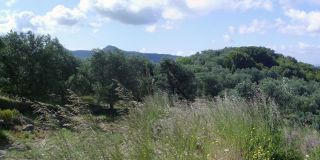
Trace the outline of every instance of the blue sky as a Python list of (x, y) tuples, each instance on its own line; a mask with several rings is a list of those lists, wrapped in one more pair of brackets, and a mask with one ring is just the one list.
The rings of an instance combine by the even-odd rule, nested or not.
[(219, 49), (231, 46), (247, 46), (252, 45), (269, 47), (280, 53), (292, 56), (301, 61), (314, 64), (320, 64), (320, 0), (66, 0), (0, 0), (0, 34), (4, 34), (10, 30), (21, 31), (31, 30), (41, 34), (49, 34), (58, 38), (67, 49), (84, 49), (101, 48), (109, 45), (113, 45), (125, 50), (132, 50), (146, 52), (166, 53), (186, 56), (205, 49)]

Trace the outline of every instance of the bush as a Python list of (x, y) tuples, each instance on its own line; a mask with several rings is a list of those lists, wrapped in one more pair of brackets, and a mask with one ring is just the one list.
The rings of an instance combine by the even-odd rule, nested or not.
[[(10, 110), (12, 109), (3, 109), (5, 110), (0, 109), (0, 120), (4, 121), (3, 122), (3, 126), (5, 127), (9, 127), (15, 123), (18, 119), (20, 115), (19, 111), (15, 110), (16, 109)], [(1, 123), (0, 125), (1, 127)]]
[(313, 150), (312, 151), (309, 156), (308, 154), (307, 157), (310, 157), (310, 160), (316, 160), (320, 159), (320, 147), (318, 147)]
[(5, 134), (3, 130), (0, 130), (0, 146), (1, 146), (5, 145), (9, 143), (9, 139), (7, 135)]

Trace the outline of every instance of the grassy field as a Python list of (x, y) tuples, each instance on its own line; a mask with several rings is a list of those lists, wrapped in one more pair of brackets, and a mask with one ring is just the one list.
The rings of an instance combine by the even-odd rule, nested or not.
[(179, 101), (173, 97), (169, 97), (165, 94), (158, 94), (145, 98), (143, 105), (141, 105), (130, 109), (128, 115), (122, 117), (114, 122), (106, 122), (107, 118), (103, 118), (97, 121), (97, 117), (89, 116), (88, 119), (94, 119), (95, 123), (88, 123), (84, 129), (75, 131), (64, 129), (52, 131), (43, 134), (42, 138), (33, 139), (31, 134), (27, 143), (30, 148), (26, 151), (11, 150), (7, 155), (7, 159), (45, 159), (52, 160), (63, 159), (74, 160), (111, 159), (120, 160), (125, 159), (148, 160), (152, 159), (171, 160), (199, 160), (224, 159), (228, 160), (239, 159), (257, 160), (272, 159), (294, 160), (305, 159), (315, 160), (320, 159), (320, 137), (317, 131), (310, 128), (298, 126), (287, 126), (278, 111), (277, 106), (260, 99), (249, 103), (239, 98), (231, 97), (222, 99), (206, 100), (199, 99), (194, 103), (190, 104)]

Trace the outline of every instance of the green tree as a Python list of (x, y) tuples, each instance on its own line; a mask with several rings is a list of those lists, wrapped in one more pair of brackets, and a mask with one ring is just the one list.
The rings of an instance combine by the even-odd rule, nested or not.
[(163, 78), (164, 82), (164, 83), (160, 84), (160, 87), (168, 91), (172, 94), (177, 94), (181, 98), (189, 100), (194, 100), (196, 93), (196, 84), (195, 77), (193, 73), (174, 61), (170, 60), (166, 59), (168, 60), (163, 60), (160, 64), (160, 69), (161, 75), (159, 75)]
[(247, 81), (244, 81), (238, 84), (235, 88), (235, 89), (239, 95), (241, 97), (243, 97), (249, 99), (255, 98), (254, 97), (257, 91), (257, 87), (256, 84), (253, 83), (249, 80), (245, 80)]
[(133, 81), (132, 91), (133, 95), (138, 99), (136, 100), (142, 100), (143, 97), (147, 95), (153, 94), (155, 89), (154, 78), (154, 68), (155, 66), (148, 60), (143, 57), (139, 56), (130, 56), (132, 57), (128, 57), (128, 65), (130, 66), (130, 70), (132, 73), (133, 78), (134, 82)]
[(225, 60), (224, 65), (228, 68), (233, 72), (237, 69), (249, 68), (254, 67), (256, 66), (254, 60), (247, 54), (243, 52), (235, 51), (234, 51), (230, 53), (225, 57)]
[(59, 42), (57, 39), (53, 39), (48, 35), (36, 35), (31, 32), (23, 33), (11, 32), (3, 37), (4, 48), (0, 52), (0, 59), (2, 71), (2, 76), (4, 80), (1, 85), (4, 92), (10, 94), (22, 96), (33, 99), (44, 99), (48, 98), (48, 95), (53, 93), (61, 98), (61, 102), (64, 102), (64, 96), (66, 87), (65, 83), (70, 76), (75, 73), (78, 62)]
[(152, 85), (149, 78), (153, 75), (152, 67), (144, 60), (137, 58), (129, 58), (119, 51), (120, 52), (113, 52), (111, 53), (100, 50), (95, 50), (91, 60), (91, 69), (94, 82), (94, 91), (97, 96), (99, 101), (105, 102), (109, 103), (111, 109), (113, 109), (114, 104), (120, 99), (116, 92), (119, 83), (128, 90), (131, 91), (135, 98), (140, 99), (146, 94), (150, 91), (147, 85)]
[(247, 54), (257, 63), (270, 68), (271, 67), (277, 65), (278, 65), (275, 58), (277, 56), (274, 52), (273, 50), (263, 47), (240, 47), (238, 50)]
[(221, 92), (223, 88), (223, 84), (219, 78), (219, 77), (214, 75), (211, 73), (203, 73), (198, 75), (197, 74), (198, 80), (198, 89), (199, 87), (202, 91), (201, 92), (202, 95), (209, 96), (216, 96)]
[(70, 77), (68, 80), (67, 84), (68, 88), (75, 92), (77, 94), (83, 96), (88, 95), (92, 95), (93, 93), (92, 87), (93, 81), (92, 76), (90, 70), (90, 61), (87, 60), (83, 60), (79, 67), (77, 67), (77, 72), (71, 76)]

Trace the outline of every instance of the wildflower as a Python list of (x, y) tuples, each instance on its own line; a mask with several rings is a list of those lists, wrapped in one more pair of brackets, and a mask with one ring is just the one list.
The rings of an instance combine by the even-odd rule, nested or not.
[(231, 150), (227, 149), (224, 149), (225, 152), (229, 152)]
[(306, 158), (309, 158), (309, 155), (305, 155)]

